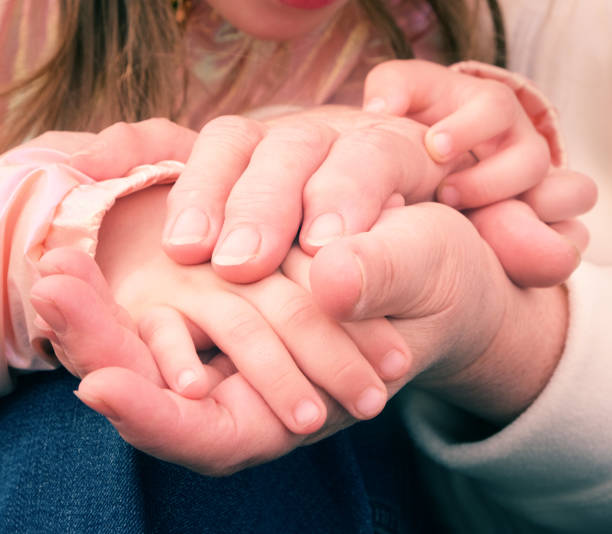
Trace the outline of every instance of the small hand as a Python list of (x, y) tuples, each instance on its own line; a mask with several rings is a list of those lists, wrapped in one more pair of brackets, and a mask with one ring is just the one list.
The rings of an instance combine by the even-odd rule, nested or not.
[[(410, 365), (407, 350), (401, 338), (384, 319), (369, 320), (362, 330), (350, 331), (350, 337), (342, 327), (318, 310), (307, 292), (277, 272), (256, 284), (238, 285), (225, 282), (213, 273), (210, 265), (182, 266), (170, 260), (160, 248), (161, 216), (167, 188), (158, 186), (121, 199), (105, 217), (100, 233), (97, 260), (110, 284), (110, 289), (89, 257), (60, 249), (49, 252), (41, 262), (48, 275), (33, 287), (33, 303), (44, 320), (49, 312), (40, 303), (49, 302), (69, 313), (82, 313), (73, 322), (91, 326), (97, 324), (88, 316), (114, 302), (111, 293), (140, 324), (140, 332), (151, 350), (166, 383), (176, 392), (196, 399), (209, 391), (209, 383), (195, 349), (209, 349), (213, 340), (293, 432), (309, 433), (319, 428), (325, 419), (325, 409), (320, 396), (320, 387), (358, 418), (368, 418), (378, 414), (387, 400), (387, 391), (379, 376), (394, 379), (405, 374)], [(78, 367), (69, 357), (80, 340), (55, 331), (57, 345), (68, 355), (63, 360), (80, 375), (95, 368), (82, 357)], [(121, 365), (114, 357), (106, 360), (93, 351), (91, 356), (98, 366)], [(84, 309), (81, 302), (96, 301), (82, 286), (84, 281), (103, 297)], [(394, 369), (390, 364), (398, 354), (405, 356)], [(67, 288), (65, 274), (79, 278)], [(123, 329), (122, 337), (133, 333), (134, 329)], [(130, 233), (124, 230), (129, 221)]]
[[(425, 146), (436, 161), (445, 162), (470, 151), (480, 160), (475, 165), (451, 174), (442, 181), (438, 189), (437, 199), (459, 209), (480, 208), (469, 212), (469, 217), (496, 253), (509, 276), (519, 285), (527, 287), (551, 286), (564, 281), (579, 263), (580, 255), (588, 243), (588, 232), (585, 226), (573, 218), (588, 211), (595, 204), (597, 193), (594, 182), (582, 174), (549, 165), (562, 163), (561, 146), (553, 128), (554, 114), (526, 81), (502, 69), (470, 63), (464, 64), (475, 75), (467, 75), (452, 69), (421, 60), (385, 62), (374, 68), (367, 77), (364, 94), (364, 109), (410, 117), (430, 126), (425, 137)], [(521, 201), (499, 202), (515, 196)], [(485, 68), (488, 74), (482, 79), (480, 70)]]
[[(164, 381), (171, 383), (175, 377), (161, 364), (162, 377), (154, 372), (156, 357), (132, 330), (123, 326), (123, 314), (115, 303), (106, 300), (108, 292), (100, 273), (88, 256), (65, 249), (56, 249), (45, 256), (42, 261), (50, 274), (35, 286), (36, 306), (41, 315), (54, 327), (58, 326), (46, 307), (39, 307), (39, 302), (52, 303), (63, 319), (59, 329), (53, 332), (64, 353), (65, 360), (81, 374), (86, 374), (79, 387), (77, 394), (82, 401), (108, 418), (125, 440), (141, 450), (164, 460), (180, 464), (204, 474), (223, 475), (276, 458), (303, 444), (315, 442), (353, 423), (355, 419), (323, 392), (319, 391), (327, 413), (324, 425), (319, 431), (308, 435), (292, 433), (244, 376), (223, 353), (216, 354), (203, 365), (198, 362), (207, 380), (207, 390), (203, 396), (190, 398), (173, 390)], [(185, 355), (177, 353), (183, 346), (173, 346), (173, 356), (181, 360)], [(390, 391), (395, 393), (399, 385), (390, 385)], [(144, 371), (142, 364), (152, 366)], [(166, 330), (174, 324), (164, 324)]]

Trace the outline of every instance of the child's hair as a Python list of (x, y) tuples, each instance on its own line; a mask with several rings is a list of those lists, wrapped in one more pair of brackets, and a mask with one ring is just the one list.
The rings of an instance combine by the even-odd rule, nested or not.
[[(177, 0), (148, 0), (144, 2), (128, 0), (61, 0), (59, 18), (61, 25), (58, 32), (60, 37), (50, 58), (39, 68), (0, 90), (0, 99), (10, 100), (10, 106), (1, 120), (0, 153), (29, 137), (50, 130), (87, 130), (95, 126), (100, 128), (118, 121), (137, 121), (156, 116), (174, 119), (179, 117), (186, 93), (187, 79), (181, 17), (176, 17)], [(427, 0), (441, 29), (443, 52), (448, 62), (478, 57), (478, 50), (482, 50), (478, 30), (480, 0), (476, 1), (474, 10), (469, 10), (463, 0)], [(373, 26), (387, 39), (392, 54), (399, 58), (412, 58), (410, 45), (385, 5), (385, 0), (357, 0)], [(496, 32), (496, 63), (503, 64), (505, 53), (501, 16), (496, 0), (487, 0)], [(183, 80), (183, 87), (177, 87), (177, 80)], [(407, 4), (417, 0), (401, 0)]]

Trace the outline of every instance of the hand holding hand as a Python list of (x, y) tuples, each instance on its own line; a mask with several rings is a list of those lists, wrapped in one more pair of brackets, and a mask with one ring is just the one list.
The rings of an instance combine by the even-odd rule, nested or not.
[[(458, 209), (479, 208), (468, 212), (470, 219), (497, 254), (508, 275), (518, 284), (524, 286), (552, 286), (565, 280), (578, 264), (579, 254), (588, 245), (588, 232), (583, 224), (573, 218), (586, 212), (595, 204), (597, 192), (594, 182), (585, 176), (562, 167), (564, 156), (555, 126), (556, 115), (534, 86), (525, 79), (500, 68), (469, 62), (450, 68), (420, 60), (397, 60), (379, 64), (367, 76), (364, 93), (364, 109), (412, 118), (429, 126), (424, 144), (434, 160), (445, 163), (470, 151), (478, 160), (476, 164), (446, 176), (437, 189), (437, 199)], [(514, 196), (522, 202), (506, 202)], [(460, 68), (471, 72), (470, 76), (461, 72)]]
[[(55, 315), (48, 310), (60, 307), (75, 317), (72, 322), (84, 336), (83, 328), (96, 329), (105, 306), (117, 309), (111, 294), (139, 323), (140, 333), (155, 358), (165, 383), (176, 392), (192, 398), (202, 398), (216, 381), (201, 364), (195, 349), (208, 350), (213, 343), (231, 358), (232, 363), (262, 396), (292, 432), (311, 433), (324, 424), (325, 410), (319, 388), (327, 392), (357, 418), (374, 417), (387, 401), (387, 392), (380, 378), (395, 379), (404, 375), (409, 367), (408, 352), (399, 334), (383, 319), (375, 319), (344, 329), (317, 308), (306, 291), (277, 272), (256, 284), (233, 285), (216, 276), (209, 265), (181, 266), (170, 260), (160, 248), (161, 216), (167, 187), (155, 187), (121, 199), (105, 217), (99, 237), (97, 259), (102, 273), (86, 255), (63, 249), (51, 251), (39, 263), (45, 277), (33, 287), (33, 304), (44, 320)], [(70, 355), (81, 341), (72, 333), (54, 331), (56, 344), (63, 350), (65, 365), (81, 376), (100, 366), (126, 365), (118, 356), (92, 350), (89, 359), (70, 360)], [(142, 354), (142, 344), (134, 340), (134, 329), (115, 312), (122, 325), (114, 327), (112, 333), (132, 345), (136, 354)], [(403, 356), (395, 369), (390, 365), (398, 355)], [(83, 343), (96, 336), (88, 332)], [(93, 302), (84, 309), (83, 302)], [(124, 230), (129, 221), (130, 233)]]
[(390, 318), (410, 348), (413, 360), (410, 373), (417, 378), (413, 382), (474, 413), (497, 422), (507, 422), (527, 407), (546, 384), (555, 367), (564, 345), (567, 325), (567, 304), (564, 288), (523, 289), (516, 286), (508, 279), (495, 255), (466, 218), (458, 212), (440, 204), (422, 204), (388, 210), (369, 232), (344, 238), (321, 249), (312, 260), (294, 248), (283, 265), (283, 271), (292, 279), (311, 288), (315, 300), (322, 309), (338, 320), (349, 321), (385, 315)]

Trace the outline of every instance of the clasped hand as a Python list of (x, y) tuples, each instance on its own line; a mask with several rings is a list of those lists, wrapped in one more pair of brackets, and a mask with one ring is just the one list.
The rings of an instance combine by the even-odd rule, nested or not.
[[(391, 209), (404, 204), (433, 199), (447, 175), (482, 175), (483, 166), (464, 153), (444, 163), (435, 163), (423, 149), (426, 127), (404, 118), (332, 106), (261, 122), (237, 117), (220, 118), (206, 125), (200, 135), (162, 120), (110, 127), (92, 141), (58, 134), (58, 141), (81, 149), (72, 158), (73, 165), (101, 179), (122, 174), (135, 165), (171, 158), (187, 161), (186, 169), (170, 194), (162, 241), (165, 252), (185, 264), (210, 259), (217, 274), (233, 282), (253, 281), (274, 273), (256, 284), (239, 287), (214, 275), (210, 265), (179, 267), (161, 252), (162, 221), (149, 215), (162, 212), (159, 193), (146, 192), (122, 202), (106, 217), (97, 258), (102, 273), (85, 257), (66, 250), (51, 251), (40, 263), (45, 278), (34, 288), (33, 303), (42, 317), (52, 322), (47, 303), (60, 310), (65, 322), (48, 333), (65, 365), (84, 379), (78, 393), (85, 402), (110, 418), (124, 438), (148, 453), (216, 475), (269, 459), (380, 411), (387, 397), (416, 375), (428, 388), (444, 391), (489, 352), (505, 324), (504, 318), (528, 298), (507, 279), (497, 259), (466, 218), (452, 209), (433, 204)], [(531, 170), (514, 185), (481, 198), (483, 204), (525, 191), (526, 204), (511, 199), (468, 213), (513, 279), (526, 284), (547, 285), (563, 280), (577, 264), (573, 246), (554, 232), (535, 214), (554, 213), (549, 223), (573, 216), (591, 202), (583, 177), (567, 172), (566, 188), (582, 189), (583, 207), (539, 193), (550, 189), (545, 172)], [(532, 389), (483, 415), (499, 421), (515, 415), (532, 399)], [(132, 220), (141, 209), (141, 230), (152, 239), (126, 243), (121, 220)], [(301, 223), (300, 244), (315, 262), (294, 247), (283, 264), (284, 276), (275, 271), (288, 251)], [(534, 137), (519, 117), (521, 128), (503, 123), (489, 129), (499, 137), (507, 129)], [(195, 349), (205, 350), (214, 344), (223, 350), (201, 364)], [(556, 253), (555, 269), (537, 260), (540, 251)], [(115, 304), (115, 299), (140, 321), (140, 337), (126, 311)], [(480, 397), (468, 399), (449, 398), (472, 409)], [(548, 166), (548, 158), (537, 150), (538, 168)], [(82, 303), (88, 303), (90, 320), (82, 321)], [(532, 246), (523, 238), (528, 230), (539, 246)], [(525, 224), (493, 225), (500, 218)], [(526, 251), (520, 263), (512, 260), (517, 251)], [(465, 206), (480, 205), (463, 194)], [(331, 318), (359, 323), (336, 324)], [(157, 281), (172, 281), (165, 290)]]

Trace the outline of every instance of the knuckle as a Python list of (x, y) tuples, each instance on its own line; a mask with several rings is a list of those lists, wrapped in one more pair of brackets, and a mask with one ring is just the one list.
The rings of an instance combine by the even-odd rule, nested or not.
[(147, 119), (136, 123), (133, 125), (137, 127), (150, 128), (162, 128), (167, 129), (177, 125), (170, 120), (164, 117), (155, 117)]
[(306, 294), (293, 295), (289, 298), (281, 305), (280, 309), (281, 321), (290, 328), (302, 329), (312, 324), (322, 317), (320, 313), (314, 304), (311, 297)]
[[(243, 222), (254, 222), (255, 218), (262, 224), (268, 223), (273, 225), (279, 218), (287, 224), (294, 221), (299, 215), (295, 210), (299, 207), (295, 204), (300, 200), (298, 191), (295, 198), (285, 198), (283, 202), (279, 202), (279, 192), (277, 184), (263, 179), (259, 180), (253, 180), (247, 183), (237, 182), (228, 197), (224, 212), (226, 219), (231, 219), (236, 223)], [(270, 228), (273, 232), (278, 233), (278, 228)]]
[(300, 372), (287, 366), (281, 369), (276, 365), (270, 367), (266, 377), (265, 390), (267, 399), (276, 399), (280, 406), (286, 406), (291, 404), (291, 399), (298, 390), (298, 384), (301, 380)]
[(378, 64), (369, 71), (366, 77), (366, 85), (367, 85), (380, 79), (385, 80), (390, 76), (395, 76), (398, 72), (409, 64), (408, 62), (415, 62), (419, 60), (399, 60), (395, 59), (382, 62)]
[(353, 358), (338, 361), (333, 363), (331, 369), (332, 383), (337, 384), (347, 384), (352, 385), (356, 383), (358, 377), (365, 374), (364, 361), (360, 358)]
[(134, 129), (133, 124), (123, 121), (119, 121), (106, 128), (100, 132), (100, 135), (105, 136), (120, 137), (124, 137), (128, 138), (132, 136)]
[(213, 136), (221, 142), (228, 143), (232, 146), (248, 144), (252, 144), (258, 141), (262, 136), (264, 128), (262, 124), (252, 119), (236, 115), (224, 115), (213, 119), (204, 125), (199, 134), (206, 137)]
[(136, 148), (138, 141), (139, 130), (137, 125), (134, 123), (128, 123), (124, 121), (120, 121), (101, 131), (99, 135), (100, 141), (103, 143), (108, 143), (113, 146), (120, 147), (128, 153)]
[(289, 144), (297, 154), (304, 153), (318, 152), (327, 148), (336, 134), (335, 130), (329, 126), (321, 122), (314, 120), (308, 120), (296, 125), (290, 124), (283, 124), (271, 129), (267, 135), (268, 139), (275, 141), (278, 139), (282, 140), (283, 144)]
[(329, 176), (318, 176), (306, 182), (303, 189), (302, 196), (303, 206), (308, 209), (312, 209), (316, 206), (318, 201), (322, 201), (325, 204), (326, 199), (338, 199), (335, 205), (339, 207), (350, 198), (351, 191), (357, 191), (360, 186), (357, 180), (349, 178), (342, 173), (338, 173), (334, 175), (333, 180), (327, 179)]
[(490, 108), (495, 110), (497, 114), (502, 112), (508, 123), (516, 121), (522, 109), (515, 93), (509, 86), (501, 82), (494, 80), (486, 80), (483, 87), (484, 93), (484, 97)]
[(150, 310), (140, 318), (138, 325), (139, 332), (144, 341), (149, 345), (157, 343), (162, 336), (165, 329), (166, 323), (164, 319), (168, 316), (164, 311), (156, 308)]
[(346, 134), (338, 141), (346, 152), (350, 154), (358, 154), (359, 161), (361, 161), (369, 167), (376, 169), (377, 176), (385, 176), (398, 170), (396, 166), (399, 159), (397, 156), (397, 151), (402, 149), (399, 142), (399, 136), (395, 132), (375, 126), (371, 128), (361, 128)]
[(61, 136), (65, 133), (57, 130), (50, 130), (42, 134), (37, 137), (37, 140), (46, 142), (47, 143), (54, 140), (59, 136)]
[(250, 345), (256, 340), (260, 338), (260, 334), (262, 330), (262, 326), (256, 315), (247, 311), (243, 311), (232, 315), (227, 330), (228, 336), (237, 344), (248, 343)]

